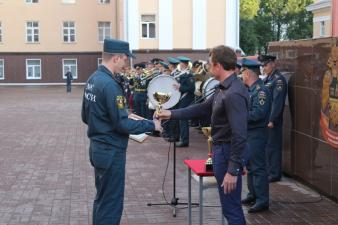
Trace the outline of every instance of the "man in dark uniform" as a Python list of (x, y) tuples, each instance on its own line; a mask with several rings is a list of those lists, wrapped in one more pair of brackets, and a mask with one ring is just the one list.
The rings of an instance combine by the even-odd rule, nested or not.
[(246, 198), (242, 200), (242, 204), (252, 205), (247, 212), (252, 213), (263, 211), (269, 209), (269, 186), (268, 175), (266, 165), (266, 157), (265, 150), (268, 137), (268, 130), (267, 125), (269, 121), (271, 102), (271, 98), (269, 88), (265, 87), (263, 81), (259, 77), (261, 64), (255, 61), (246, 59), (244, 58), (242, 62), (242, 79), (244, 83), (248, 88), (250, 97), (248, 125), (248, 143), (250, 150), (250, 155), (248, 159), (247, 171), (248, 169), (247, 180), (248, 188), (249, 192)]
[(189, 119), (199, 117), (207, 117), (211, 115), (211, 123), (213, 144), (212, 146), (213, 154), (212, 158), (213, 164), (213, 170), (217, 180), (219, 193), (223, 214), (228, 221), (228, 225), (242, 225), (246, 224), (241, 204), (242, 177), (242, 171), (247, 139), (247, 131), (248, 111), (249, 97), (247, 89), (234, 73), (236, 61), (236, 57), (235, 53), (230, 47), (222, 46), (218, 46), (210, 50), (209, 57), (209, 71), (216, 80), (220, 81), (219, 87), (215, 89), (215, 94), (202, 103), (193, 105), (183, 109), (169, 110), (162, 110), (158, 116), (163, 119)]
[(283, 115), (285, 100), (287, 93), (287, 84), (285, 79), (281, 73), (276, 69), (275, 56), (267, 55), (262, 55), (258, 58), (263, 64), (263, 71), (267, 76), (263, 81), (265, 85), (269, 88), (272, 95), (272, 104), (271, 111), (268, 124), (269, 132), (269, 136), (266, 150), (267, 158), (267, 164), (269, 176), (269, 181), (272, 182), (280, 181), (282, 173), (282, 160), (283, 126)]
[(73, 79), (73, 78), (72, 74), (70, 70), (69, 69), (65, 75), (66, 77), (67, 91), (67, 92), (71, 92), (71, 83)]
[(147, 85), (147, 80), (144, 79), (143, 69), (145, 68), (145, 64), (141, 63), (137, 64), (135, 64), (134, 67), (136, 71), (133, 84), (134, 84), (134, 88), (133, 103), (135, 113), (140, 116), (144, 118), (148, 117), (147, 116), (147, 89), (148, 83)]
[[(193, 74), (191, 72), (188, 67), (189, 63), (191, 60), (189, 58), (182, 56), (176, 58), (180, 61), (181, 72), (177, 75), (177, 79), (179, 83), (178, 85), (174, 85), (174, 89), (175, 88), (181, 92), (181, 98), (178, 104), (178, 108), (184, 108), (191, 104), (194, 100), (195, 83), (195, 79)], [(188, 120), (180, 120), (179, 122), (180, 138), (180, 142), (175, 146), (180, 147), (188, 147), (189, 145), (189, 124)]]
[(88, 125), (87, 135), (90, 139), (89, 155), (91, 164), (94, 168), (95, 176), (95, 185), (97, 191), (93, 206), (93, 225), (119, 225), (123, 209), (125, 175), (126, 149), (128, 144), (129, 134), (138, 134), (153, 130), (161, 130), (160, 122), (157, 120), (152, 121), (146, 120), (135, 120), (129, 119), (125, 106), (126, 102), (121, 83), (116, 75), (121, 72), (122, 67), (126, 64), (128, 58), (133, 56), (129, 50), (129, 43), (112, 39), (104, 39), (104, 51), (102, 55), (103, 62), (99, 67), (89, 78), (85, 87), (82, 106), (82, 121)]
[(179, 60), (173, 57), (168, 57), (167, 59), (169, 64), (169, 68), (171, 71), (171, 76), (174, 76), (178, 74), (179, 72), (177, 68), (177, 66), (180, 62)]

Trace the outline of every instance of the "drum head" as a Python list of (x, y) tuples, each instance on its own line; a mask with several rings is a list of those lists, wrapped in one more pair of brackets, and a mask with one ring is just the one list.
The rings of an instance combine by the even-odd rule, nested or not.
[(158, 105), (158, 101), (154, 98), (153, 94), (156, 92), (162, 92), (160, 93), (170, 94), (170, 98), (168, 102), (164, 103), (162, 106), (163, 109), (169, 109), (176, 105), (179, 101), (181, 96), (181, 94), (178, 90), (174, 89), (173, 84), (178, 84), (178, 83), (175, 78), (172, 77), (167, 75), (159, 75), (151, 80), (148, 86), (147, 93), (149, 100), (152, 104), (156, 106)]
[(207, 79), (203, 85), (202, 90), (203, 97), (205, 97), (207, 99), (213, 95), (212, 93), (216, 90), (213, 89), (219, 84), (219, 81), (218, 81), (213, 78), (208, 78), (210, 79)]

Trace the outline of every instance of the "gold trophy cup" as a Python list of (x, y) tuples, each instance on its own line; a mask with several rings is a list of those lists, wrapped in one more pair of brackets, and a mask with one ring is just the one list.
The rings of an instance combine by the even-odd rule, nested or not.
[(168, 101), (169, 101), (170, 97), (171, 97), (171, 93), (165, 93), (159, 92), (155, 92), (153, 95), (154, 99), (158, 102), (158, 105), (156, 107), (156, 114), (159, 114), (160, 113), (162, 109), (162, 105)]
[(213, 171), (212, 158), (211, 159), (212, 155), (212, 148), (211, 150), (212, 142), (211, 131), (211, 127), (202, 127), (202, 131), (205, 136), (208, 137), (208, 141), (207, 139), (208, 145), (208, 158), (205, 163), (205, 167), (206, 171)]

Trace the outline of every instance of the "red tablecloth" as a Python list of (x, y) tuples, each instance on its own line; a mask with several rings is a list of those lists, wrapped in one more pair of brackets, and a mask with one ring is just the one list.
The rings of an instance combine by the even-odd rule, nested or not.
[(205, 177), (210, 176), (214, 176), (213, 172), (207, 172), (205, 169), (205, 164), (206, 160), (205, 159), (203, 160), (184, 160), (184, 164), (186, 164), (196, 175)]

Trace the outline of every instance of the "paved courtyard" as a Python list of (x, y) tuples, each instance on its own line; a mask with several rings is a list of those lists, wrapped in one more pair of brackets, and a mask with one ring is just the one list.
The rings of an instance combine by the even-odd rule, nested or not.
[[(92, 201), (95, 194), (93, 171), (88, 159), (88, 140), (86, 136), (86, 128), (80, 117), (80, 112), (82, 97), (82, 87), (74, 87), (72, 93), (66, 93), (65, 87), (0, 87), (0, 225), (91, 225), (91, 219)], [(172, 217), (172, 209), (167, 206), (146, 206), (150, 202), (155, 203), (164, 202), (162, 191), (162, 186), (168, 158), (169, 162), (167, 174), (163, 187), (167, 200), (171, 201), (173, 180), (172, 175), (172, 149), (168, 154), (169, 144), (161, 138), (149, 137), (144, 143), (140, 144), (130, 139), (127, 156), (125, 206), (121, 224), (126, 225), (186, 225), (188, 217), (187, 209), (180, 205), (177, 211), (177, 217)], [(247, 207), (244, 208), (248, 224), (314, 224), (338, 224), (338, 204), (318, 194), (314, 191), (289, 178), (285, 178), (280, 182), (270, 185), (270, 211), (252, 215), (247, 213)], [(195, 129), (191, 127), (191, 144), (189, 148), (177, 149), (177, 194), (180, 202), (187, 202), (187, 169), (183, 163), (183, 159), (204, 159), (207, 154), (207, 147), (206, 138)], [(204, 225), (213, 225), (220, 224), (221, 219), (217, 193), (215, 187), (205, 190)], [(193, 189), (192, 196), (194, 202), (198, 202), (198, 181), (192, 180)], [(193, 224), (198, 224), (198, 208), (193, 208)], [(244, 195), (246, 190), (244, 183)]]

